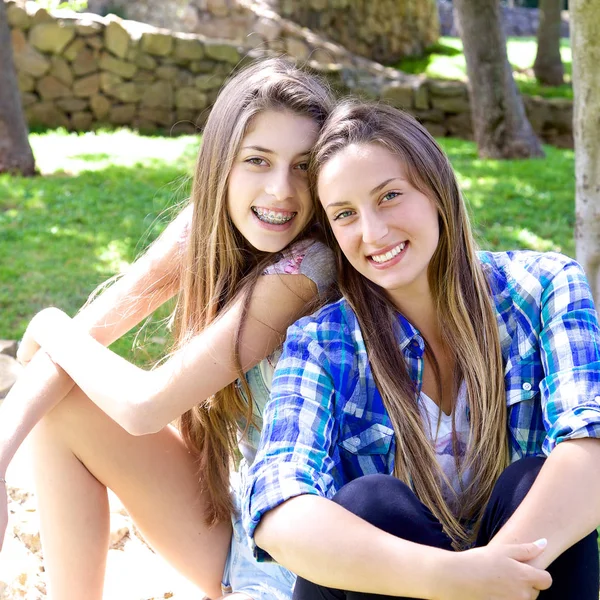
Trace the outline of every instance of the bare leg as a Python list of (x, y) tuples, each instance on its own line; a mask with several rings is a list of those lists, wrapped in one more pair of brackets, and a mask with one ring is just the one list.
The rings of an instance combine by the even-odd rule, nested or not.
[(150, 544), (180, 572), (196, 584), (209, 596), (215, 598), (221, 595), (220, 584), (231, 536), (231, 527), (228, 522), (209, 529), (203, 520), (205, 501), (200, 493), (195, 463), (175, 429), (169, 426), (156, 434), (136, 437), (130, 435), (102, 412), (77, 387), (34, 429), (35, 473), (45, 565), (52, 600), (101, 600), (109, 536), (109, 514), (106, 487), (112, 489), (120, 499)]

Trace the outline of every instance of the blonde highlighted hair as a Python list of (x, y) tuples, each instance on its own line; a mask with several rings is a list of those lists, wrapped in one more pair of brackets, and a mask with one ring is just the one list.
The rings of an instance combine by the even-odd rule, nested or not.
[[(412, 487), (418, 497), (440, 521), (457, 548), (465, 547), (473, 533), (473, 527), (465, 528), (465, 522), (477, 525), (497, 479), (508, 463), (507, 420), (502, 360), (497, 323), (488, 285), (478, 258), (465, 205), (449, 160), (431, 135), (413, 117), (388, 106), (346, 101), (337, 106), (323, 128), (314, 150), (309, 172), (313, 182), (317, 181), (320, 169), (339, 151), (352, 144), (378, 144), (396, 156), (403, 166), (409, 183), (435, 203), (439, 217), (440, 236), (437, 248), (428, 266), (428, 277), (442, 338), (456, 365), (452, 397), (456, 398), (461, 381), (466, 385), (470, 432), (469, 444), (463, 460), (458, 463), (459, 473), (470, 472), (470, 482), (457, 498), (461, 511), (456, 516), (444, 499), (442, 491), (446, 479), (437, 462), (433, 445), (426, 435), (417, 403), (417, 392), (398, 344), (397, 310), (381, 288), (357, 272), (350, 264), (335, 243), (340, 289), (355, 311), (362, 331), (374, 377), (395, 431), (396, 447), (394, 475)], [(439, 371), (435, 357), (425, 339), (426, 349), (439, 382)], [(318, 208), (323, 223), (328, 223), (324, 211)]]
[(208, 497), (207, 520), (210, 524), (229, 519), (233, 508), (229, 490), (229, 472), (231, 459), (237, 444), (237, 422), (251, 423), (252, 397), (240, 366), (239, 341), (250, 295), (258, 277), (274, 256), (253, 249), (232, 223), (227, 210), (227, 196), (229, 175), (243, 138), (257, 115), (267, 110), (284, 111), (312, 118), (320, 127), (333, 106), (333, 100), (327, 87), (318, 79), (301, 71), (283, 59), (268, 59), (254, 64), (242, 70), (227, 83), (216, 100), (206, 124), (196, 165), (192, 190), (193, 216), (182, 278), (182, 292), (176, 313), (177, 342), (180, 347), (215, 320), (222, 311), (241, 296), (244, 307), (232, 354), (248, 402), (242, 397), (234, 382), (181, 416), (180, 430), (188, 447), (197, 455), (202, 486)]

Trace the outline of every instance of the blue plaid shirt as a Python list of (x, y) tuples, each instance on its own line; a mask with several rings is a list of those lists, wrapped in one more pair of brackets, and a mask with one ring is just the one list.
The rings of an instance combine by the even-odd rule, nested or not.
[[(264, 513), (290, 498), (304, 493), (331, 497), (346, 483), (365, 474), (393, 473), (395, 449), (394, 431), (373, 378), (359, 324), (349, 304), (343, 299), (291, 326), (276, 370), (257, 457), (249, 471), (244, 504), (244, 523), (251, 538)], [(510, 450), (513, 461), (523, 457), (550, 453), (557, 443), (571, 439), (600, 436), (600, 333), (590, 289), (579, 264), (557, 253), (516, 252), (479, 254), (496, 308), (504, 364)], [(420, 395), (424, 343), (418, 331), (399, 314), (400, 347)], [(268, 555), (254, 546), (258, 559), (269, 559)]]

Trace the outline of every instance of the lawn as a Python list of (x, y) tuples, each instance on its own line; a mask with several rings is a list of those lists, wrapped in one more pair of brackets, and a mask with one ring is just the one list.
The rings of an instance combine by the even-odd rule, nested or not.
[[(535, 59), (537, 47), (537, 40), (532, 37), (512, 37), (507, 39), (507, 48), (509, 60), (513, 67), (513, 73), (517, 84), (522, 93), (547, 97), (573, 98), (571, 83), (572, 63), (570, 40), (566, 39), (561, 39), (561, 55), (565, 71), (565, 78), (567, 82), (563, 86), (555, 87), (548, 87), (538, 84), (533, 73), (533, 66)], [(432, 78), (467, 80), (465, 59), (460, 38), (441, 37), (438, 43), (429, 48), (423, 57), (405, 59), (395, 66), (399, 69), (409, 73), (422, 73)]]
[[(0, 177), (0, 339), (19, 339), (33, 313), (46, 306), (57, 305), (72, 315), (99, 283), (125, 267), (158, 235), (169, 218), (169, 210), (187, 197), (193, 164), (199, 141), (196, 137), (163, 138), (141, 136), (125, 130), (70, 135), (63, 131), (31, 135), (31, 141), (43, 178)], [(487, 249), (529, 248), (539, 250), (559, 250), (573, 256), (574, 191), (572, 151), (546, 147), (547, 156), (544, 160), (521, 161), (479, 161), (473, 142), (444, 138), (441, 143), (450, 156), (468, 200), (481, 246)], [(116, 343), (114, 350), (142, 364), (157, 357), (168, 335), (160, 318), (169, 313), (165, 310), (144, 328), (140, 347), (132, 354), (133, 333)]]

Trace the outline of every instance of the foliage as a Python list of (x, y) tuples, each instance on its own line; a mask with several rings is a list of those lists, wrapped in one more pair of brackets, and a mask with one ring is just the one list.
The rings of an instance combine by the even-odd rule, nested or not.
[(36, 3), (40, 5), (48, 11), (57, 9), (61, 9), (66, 8), (77, 12), (81, 12), (86, 10), (88, 6), (88, 0), (65, 0), (67, 1), (59, 0), (36, 0)]
[[(165, 138), (141, 136), (124, 130), (76, 135), (61, 131), (31, 135), (31, 142), (43, 177), (24, 178), (5, 175), (0, 177), (0, 256), (9, 257), (0, 262), (0, 338), (19, 339), (34, 312), (48, 305), (57, 305), (73, 315), (97, 285), (132, 262), (158, 234), (169, 219), (169, 207), (186, 198), (198, 142), (196, 137)], [(474, 143), (444, 138), (441, 143), (451, 158), (470, 205), (482, 247), (496, 250), (521, 247), (539, 250), (559, 250), (573, 256), (573, 152), (547, 147), (547, 159), (530, 161), (485, 161), (478, 159)], [(144, 347), (131, 354), (133, 333), (114, 345), (115, 350), (141, 364), (158, 357), (169, 335), (160, 319), (169, 313), (167, 308), (147, 326), (141, 337)]]
[[(537, 45), (537, 40), (532, 37), (512, 37), (507, 39), (507, 48), (509, 60), (513, 67), (514, 78), (521, 93), (549, 97), (574, 98), (571, 85), (572, 61), (570, 42), (567, 38), (561, 40), (561, 55), (565, 70), (565, 79), (568, 83), (558, 87), (548, 87), (539, 85), (533, 73), (533, 64), (535, 60)], [(422, 73), (433, 78), (467, 80), (466, 65), (461, 39), (443, 36), (438, 43), (426, 49), (424, 56), (406, 58), (395, 67), (405, 72), (418, 74)]]

